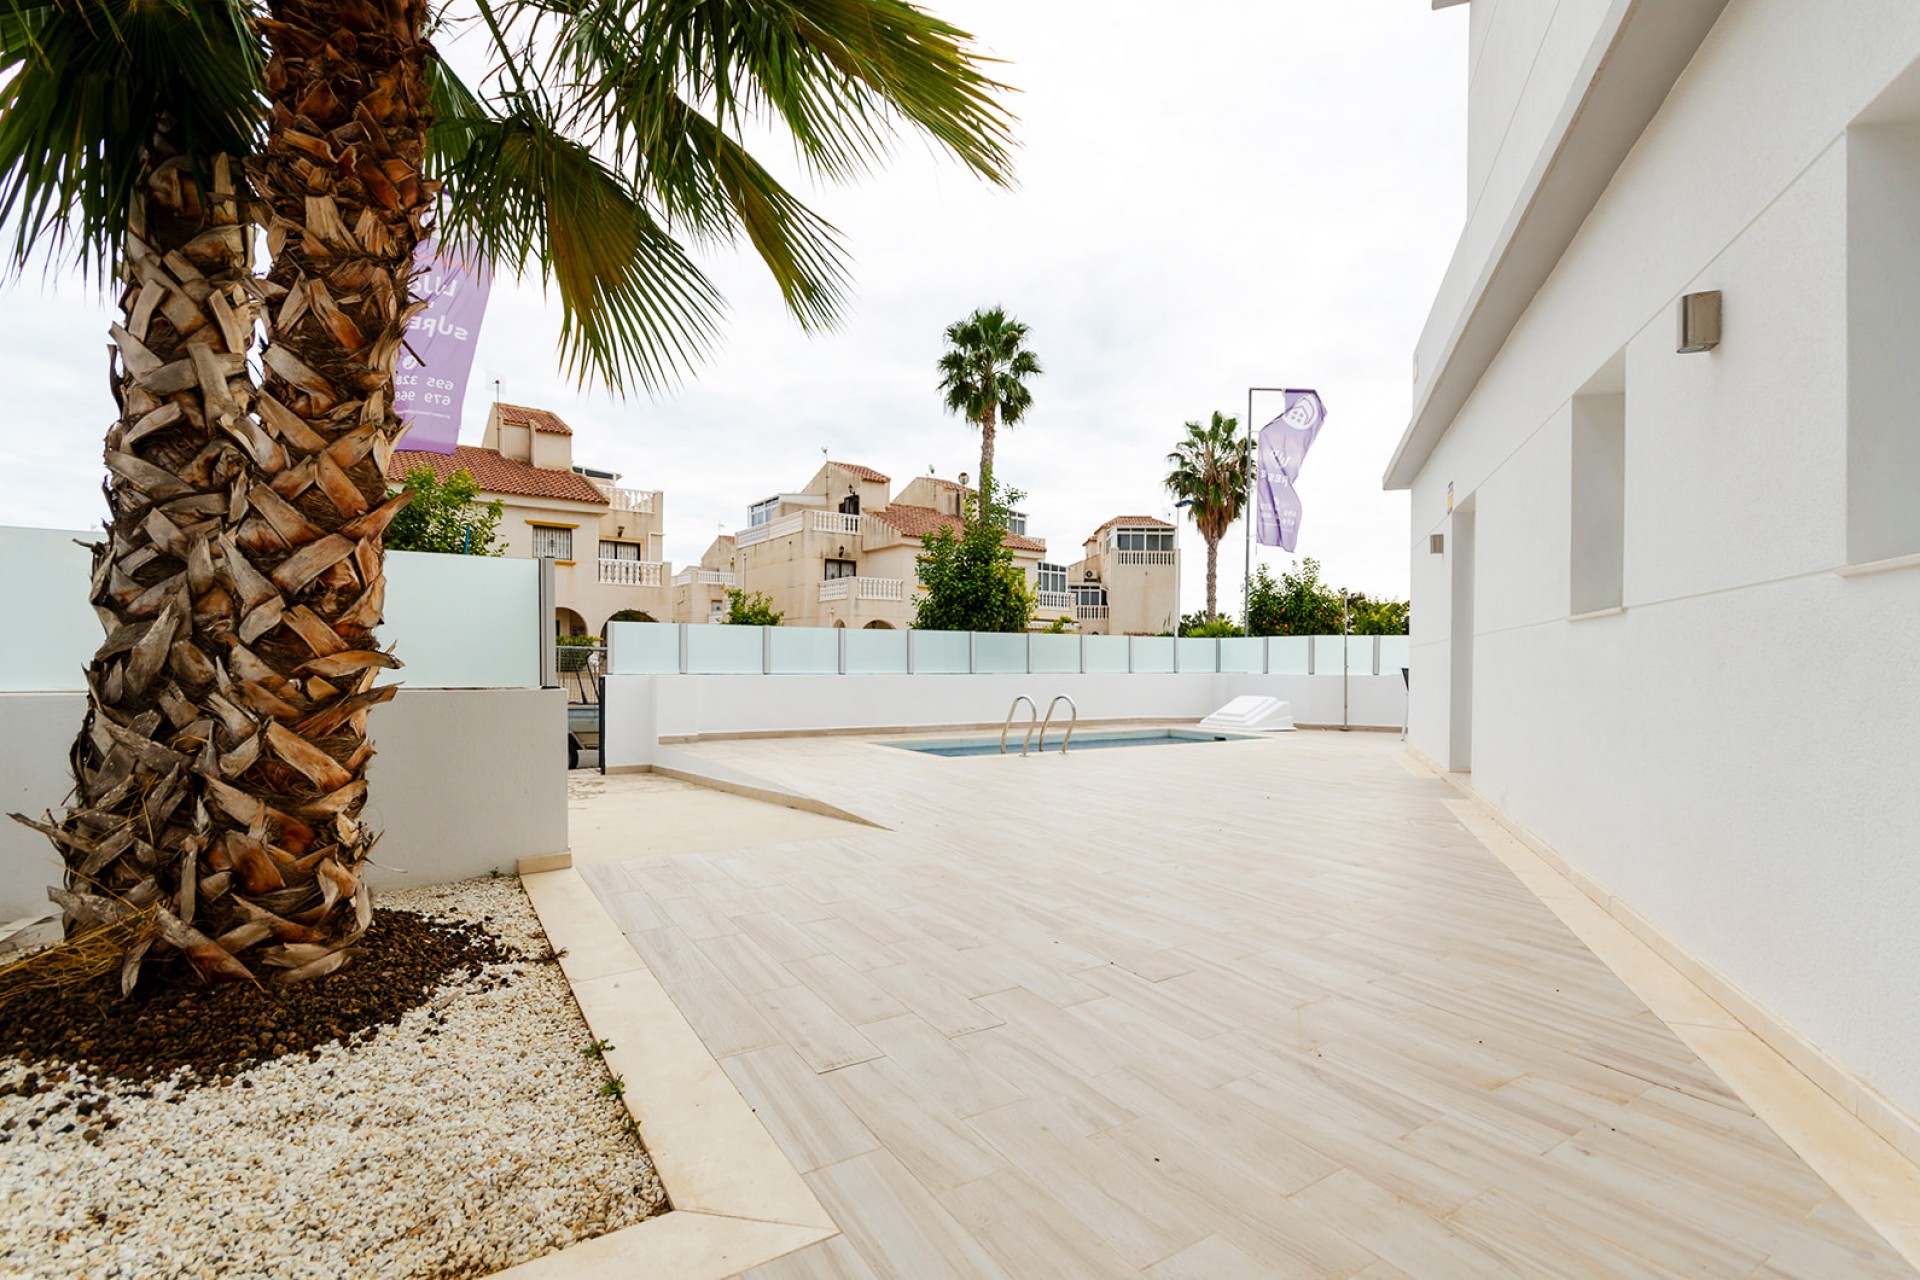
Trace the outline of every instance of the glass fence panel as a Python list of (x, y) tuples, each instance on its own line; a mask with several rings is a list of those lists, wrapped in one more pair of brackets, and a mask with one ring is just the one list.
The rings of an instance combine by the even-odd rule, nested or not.
[(1027, 636), (1023, 633), (975, 633), (975, 659), (977, 671), (981, 673), (1024, 673), (1028, 671)]
[(1350, 675), (1374, 675), (1374, 646), (1375, 637), (1371, 636), (1348, 637), (1347, 668)]
[(758, 674), (764, 671), (763, 628), (751, 626), (705, 625), (688, 627), (686, 640), (687, 672), (701, 674)]
[(1257, 674), (1263, 671), (1264, 663), (1265, 641), (1258, 637), (1224, 637), (1219, 640), (1219, 670), (1224, 673)]
[(806, 628), (778, 626), (769, 630), (770, 651), (769, 672), (776, 674), (839, 674), (841, 631), (831, 628)]
[(1382, 675), (1399, 675), (1403, 668), (1410, 668), (1410, 637), (1403, 635), (1379, 637), (1379, 670)]
[(606, 629), (609, 674), (623, 675), (679, 673), (679, 625), (668, 623), (610, 622)]
[(406, 667), (384, 674), (409, 689), (538, 687), (540, 680), (539, 564), (535, 560), (393, 551), (385, 556), (384, 620), (376, 635), (383, 646), (391, 644)]
[(1128, 638), (1131, 646), (1131, 670), (1136, 673), (1169, 673), (1176, 670), (1175, 657), (1175, 641), (1173, 637), (1159, 637), (1136, 636)]
[(69, 692), (85, 690), (84, 668), (104, 639), (103, 627), (87, 601), (92, 570), (91, 551), (75, 543), (101, 540), (102, 532), (28, 528), (0, 528), (0, 581), (5, 581), (9, 607), (0, 612), (0, 692)]
[(1343, 667), (1342, 648), (1345, 638), (1337, 635), (1317, 635), (1310, 638), (1312, 645), (1312, 670), (1315, 675), (1341, 674)]
[(1304, 675), (1309, 674), (1309, 650), (1310, 638), (1303, 636), (1275, 636), (1267, 638), (1268, 652), (1268, 674)]
[(1084, 670), (1088, 673), (1124, 673), (1128, 671), (1129, 642), (1126, 636), (1088, 635), (1083, 638), (1084, 644)]
[(859, 629), (846, 632), (846, 669), (849, 674), (902, 674), (908, 672), (908, 630)]
[(1219, 671), (1218, 638), (1206, 637), (1181, 637), (1176, 642), (1177, 670), (1181, 672), (1213, 673)]
[(914, 670), (916, 674), (963, 674), (971, 671), (971, 633), (952, 631), (922, 631), (913, 632)]
[(1080, 669), (1080, 651), (1081, 639), (1078, 635), (1034, 633), (1030, 638), (1032, 646), (1032, 670), (1036, 673), (1078, 673)]

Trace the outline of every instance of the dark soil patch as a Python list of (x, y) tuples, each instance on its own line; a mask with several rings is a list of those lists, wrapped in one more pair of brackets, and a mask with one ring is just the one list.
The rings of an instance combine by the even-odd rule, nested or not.
[(8, 1090), (30, 1096), (99, 1076), (139, 1087), (182, 1073), (180, 1087), (229, 1082), (232, 1076), (265, 1061), (294, 1053), (311, 1053), (331, 1042), (355, 1043), (424, 1004), (451, 982), (477, 979), (487, 987), (507, 981), (500, 965), (522, 959), (479, 924), (439, 919), (401, 910), (379, 911), (349, 966), (321, 980), (289, 986), (226, 983), (217, 986), (173, 985), (123, 999), (117, 973), (74, 989), (21, 991), (0, 1004), (0, 1054), (23, 1062), (30, 1070)]

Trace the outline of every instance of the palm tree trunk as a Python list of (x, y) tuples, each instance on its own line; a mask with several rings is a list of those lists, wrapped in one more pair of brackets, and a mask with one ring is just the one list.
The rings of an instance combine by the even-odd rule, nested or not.
[(990, 483), (994, 457), (995, 432), (997, 417), (997, 407), (990, 399), (980, 420), (981, 438), (980, 471), (977, 479), (979, 498), (977, 509), (979, 519), (987, 519), (987, 507), (991, 497), (991, 487)]
[(272, 50), (266, 77), (274, 110), (266, 150), (249, 174), (268, 215), (268, 336), (258, 414), (276, 449), (250, 478), (253, 519), (226, 548), (245, 618), (228, 659), (266, 740), (239, 793), (220, 798), (267, 852), (255, 878), (266, 928), (277, 943), (260, 957), (297, 980), (333, 972), (371, 921), (371, 899), (360, 868), (377, 837), (359, 820), (367, 795), (367, 713), (394, 691), (373, 681), (398, 662), (379, 650), (373, 633), (383, 614), (383, 531), (406, 499), (387, 500), (386, 466), (401, 425), (391, 411), (393, 375), (412, 306), (407, 286), (432, 186), (420, 177), (426, 122), (424, 6), (416, 0), (276, 0), (261, 26)]
[(1216, 602), (1218, 537), (1206, 538), (1207, 554), (1207, 570), (1206, 581), (1207, 603), (1207, 619), (1210, 623), (1217, 618)]
[(297, 933), (307, 927), (286, 917), (301, 906), (279, 895), (298, 877), (281, 866), (298, 855), (248, 791), (266, 764), (258, 685), (246, 654), (274, 622), (240, 550), (261, 538), (272, 506), (253, 495), (285, 450), (246, 413), (254, 394), (245, 360), (260, 305), (237, 161), (227, 155), (188, 157), (163, 123), (131, 201), (111, 386), (120, 412), (106, 439), (108, 542), (95, 545), (90, 599), (108, 634), (87, 668), (88, 707), (71, 755), (75, 784), (72, 804), (57, 821), (28, 822), (51, 837), (65, 861), (64, 887), (51, 890), (70, 936), (122, 924), (121, 982), (129, 993), (149, 958), (176, 972), (180, 956), (207, 977), (248, 977), (236, 954), (264, 940), (270, 919)]

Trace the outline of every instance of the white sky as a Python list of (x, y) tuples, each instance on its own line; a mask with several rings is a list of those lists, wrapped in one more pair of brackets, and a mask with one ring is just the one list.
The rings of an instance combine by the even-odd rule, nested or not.
[[(840, 330), (809, 339), (788, 319), (758, 263), (733, 257), (706, 263), (733, 306), (723, 349), (684, 388), (651, 401), (576, 389), (557, 370), (558, 312), (532, 283), (497, 282), (476, 359), (461, 440), (477, 443), (497, 377), (505, 400), (555, 409), (575, 428), (575, 462), (622, 472), (624, 485), (665, 490), (669, 558), (691, 564), (717, 531), (743, 527), (749, 502), (805, 483), (827, 451), (892, 475), (896, 491), (916, 474), (977, 471), (977, 435), (941, 410), (934, 371), (944, 327), (979, 306), (1001, 304), (1025, 323), (1044, 366), (1029, 419), (997, 437), (997, 473), (1028, 493), (1029, 530), (1064, 564), (1095, 527), (1113, 514), (1170, 514), (1161, 479), (1182, 423), (1217, 410), (1244, 417), (1248, 385), (1317, 387), (1329, 420), (1303, 470), (1300, 554), (1320, 558), (1332, 582), (1404, 598), (1409, 574), (1406, 495), (1382, 493), (1379, 478), (1409, 415), (1411, 352), (1461, 223), (1465, 199), (1466, 8), (1431, 12), (1424, 0), (1017, 0), (928, 0), (941, 15), (975, 33), (1018, 93), (1018, 187), (996, 191), (909, 139), (887, 172), (853, 185), (810, 191), (808, 200), (843, 231), (855, 261), (851, 308)], [(101, 439), (113, 412), (106, 384), (106, 302), (73, 276), (45, 282), (37, 275), (0, 293), (0, 384), (9, 388), (10, 425), (0, 433), (0, 523), (85, 528), (100, 518)], [(1220, 605), (1238, 608), (1243, 532), (1237, 524), (1221, 550)], [(1204, 543), (1186, 523), (1183, 608), (1204, 603)], [(1279, 412), (1278, 397), (1258, 397), (1256, 424)], [(788, 156), (768, 151), (761, 159), (785, 175)], [(1291, 558), (1255, 548), (1276, 570)]]

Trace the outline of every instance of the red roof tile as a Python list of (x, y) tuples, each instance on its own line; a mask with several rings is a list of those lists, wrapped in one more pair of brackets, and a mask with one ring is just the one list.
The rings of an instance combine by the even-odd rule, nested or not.
[[(958, 517), (927, 507), (895, 504), (882, 509), (864, 513), (897, 530), (903, 537), (918, 538), (942, 528), (952, 528), (958, 535), (963, 523)], [(1004, 538), (1005, 544), (1012, 549), (1045, 552), (1046, 542), (1021, 535), (1008, 534)]]
[(502, 422), (518, 425), (528, 425), (541, 432), (564, 435), (573, 435), (572, 429), (556, 414), (544, 409), (499, 403), (497, 407)]
[(483, 492), (510, 496), (567, 500), (608, 506), (608, 497), (583, 476), (571, 471), (548, 470), (505, 458), (496, 450), (460, 445), (452, 455), (424, 451), (398, 450), (392, 455), (387, 477), (395, 483), (403, 482), (410, 469), (426, 464), (442, 482), (464, 468)]
[(864, 480), (886, 484), (890, 484), (890, 477), (862, 465), (830, 461), (828, 465), (835, 467), (855, 475)]
[(1109, 529), (1117, 525), (1125, 525), (1149, 528), (1170, 529), (1177, 527), (1167, 522), (1151, 516), (1125, 515), (1111, 518), (1094, 531), (1086, 541), (1096, 541)]

